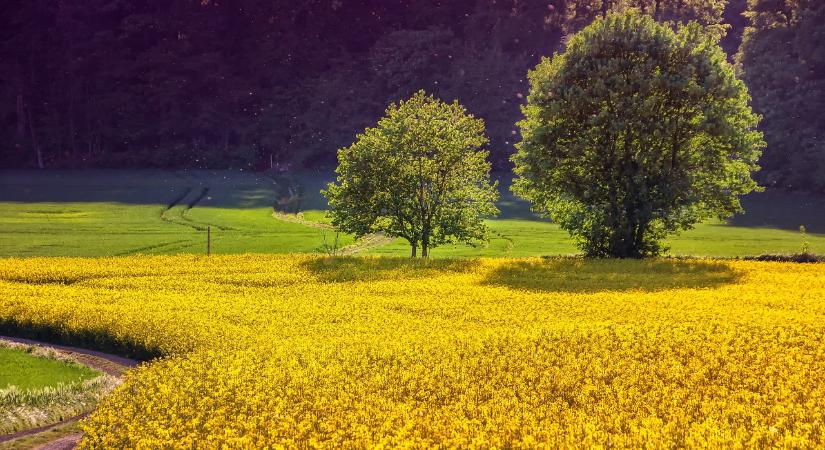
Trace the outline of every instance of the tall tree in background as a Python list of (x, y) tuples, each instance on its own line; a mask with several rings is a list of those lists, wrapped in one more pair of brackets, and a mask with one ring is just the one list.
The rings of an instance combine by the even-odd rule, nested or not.
[(756, 164), (764, 141), (755, 129), (757, 118), (749, 108), (747, 87), (737, 79), (718, 42), (718, 36), (705, 32), (696, 22), (678, 28), (678, 33), (653, 21), (649, 16), (632, 13), (607, 15), (573, 36), (565, 52), (544, 60), (530, 73), (531, 89), (520, 126), (523, 138), (514, 157), (517, 177), (513, 186), (514, 192), (532, 202), (534, 210), (551, 218), (571, 233), (587, 256), (638, 257), (659, 254), (663, 237), (683, 229), (711, 216), (726, 217), (741, 210), (738, 196), (753, 191), (757, 186), (749, 174), (759, 168)]
[(498, 195), (495, 183), (490, 184), (490, 164), (487, 160), (488, 152), (480, 148), (487, 143), (483, 120), (474, 117), (456, 102), (448, 104), (419, 91), (406, 101), (391, 105), (376, 127), (359, 134), (354, 145), (339, 150), (338, 183), (331, 183), (323, 194), (328, 198), (333, 225), (338, 229), (360, 237), (371, 233), (382, 232), (390, 236), (403, 238), (410, 243), (412, 258), (421, 248), (421, 256), (427, 258), (431, 249), (449, 242), (473, 242), (487, 239), (487, 228), (482, 219), (499, 213), (495, 206)]
[(379, 118), (388, 102), (408, 97), (421, 87), (443, 98), (455, 98), (488, 124), (492, 162), (498, 168), (507, 170), (517, 132), (514, 128), (527, 87), (524, 73), (542, 57), (564, 47), (567, 37), (604, 14), (636, 7), (664, 22), (695, 19), (713, 29), (725, 20), (724, 0), (424, 0), (407, 3), (381, 0), (340, 1), (234, 0), (230, 2), (175, 0), (57, 2), (46, 0), (6, 0), (0, 19), (0, 139), (11, 144), (0, 148), (1, 166), (94, 167), (267, 167), (279, 164), (316, 167), (334, 165), (336, 149), (351, 144), (354, 135)]
[(825, 191), (825, 43), (825, 3), (817, 0), (750, 0), (747, 13), (749, 24), (745, 31), (737, 59), (739, 72), (751, 89), (755, 110), (764, 116), (761, 126), (768, 144), (761, 162), (764, 169), (763, 182), (768, 185), (796, 189)]

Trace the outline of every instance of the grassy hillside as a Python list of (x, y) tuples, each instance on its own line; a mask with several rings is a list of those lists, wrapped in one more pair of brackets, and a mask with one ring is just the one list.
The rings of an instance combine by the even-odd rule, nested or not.
[[(21, 171), (0, 173), (0, 256), (111, 256), (133, 254), (204, 253), (206, 245), (206, 226), (212, 226), (214, 253), (274, 252), (311, 252), (322, 249), (324, 230), (273, 219), (272, 214), (278, 195), (278, 185), (270, 178), (241, 172), (185, 171), (116, 171), (42, 172)], [(352, 243), (352, 238), (344, 237), (343, 244)]]
[[(330, 174), (299, 173), (274, 179), (260, 174), (225, 171), (0, 171), (0, 256), (110, 256), (140, 254), (204, 253), (206, 245), (206, 226), (212, 226), (214, 253), (274, 253), (323, 251), (325, 239), (330, 245), (336, 234), (324, 226), (325, 199), (318, 192), (334, 177)], [(743, 202), (747, 212), (727, 223), (710, 222), (670, 239), (671, 254), (727, 257), (798, 252), (803, 244), (798, 225), (806, 225), (811, 251), (825, 254), (825, 200), (800, 194), (762, 193), (746, 197)], [(528, 204), (508, 194), (509, 178), (502, 174), (501, 217), (489, 221), (492, 232), (491, 243), (476, 248), (460, 245), (436, 248), (433, 257), (506, 256), (510, 257), (571, 254), (578, 252), (568, 234), (554, 225), (533, 215)], [(362, 253), (403, 256), (409, 253), (406, 242), (399, 240), (389, 244), (364, 249)], [(301, 212), (301, 218), (284, 217), (280, 220), (273, 216), (273, 207), (291, 212)], [(354, 243), (350, 236), (341, 235), (339, 245), (344, 246)]]

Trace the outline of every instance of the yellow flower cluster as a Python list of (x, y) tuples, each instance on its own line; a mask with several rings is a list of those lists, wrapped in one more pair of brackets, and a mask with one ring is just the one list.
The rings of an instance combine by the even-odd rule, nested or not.
[(84, 448), (241, 447), (583, 447), (813, 447), (825, 445), (825, 265), (696, 260), (590, 261), (575, 259), (500, 259), (409, 261), (400, 259), (241, 255), (213, 257), (178, 256), (99, 259), (0, 259), (0, 324), (5, 328), (164, 356), (127, 373), (126, 379), (84, 424)]

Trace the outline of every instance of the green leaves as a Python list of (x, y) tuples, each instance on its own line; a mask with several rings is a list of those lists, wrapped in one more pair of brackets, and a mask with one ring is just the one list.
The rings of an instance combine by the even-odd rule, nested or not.
[(738, 70), (753, 92), (753, 108), (764, 117), (761, 127), (768, 145), (762, 162), (765, 169), (761, 175), (764, 184), (784, 188), (825, 191), (825, 141), (822, 137), (825, 126), (825, 48), (822, 44), (825, 33), (825, 2), (811, 0), (750, 0), (747, 15), (751, 24), (746, 30), (737, 56)]
[(332, 223), (339, 229), (360, 236), (376, 232), (403, 238), (410, 242), (413, 252), (420, 246), (425, 257), (429, 249), (448, 242), (474, 242), (486, 239), (487, 231), (482, 218), (499, 213), (494, 204), (498, 197), (495, 183), (490, 183), (490, 164), (487, 160), (488, 152), (479, 148), (487, 143), (483, 121), (470, 115), (456, 101), (448, 105), (420, 91), (411, 98), (390, 106), (376, 127), (365, 130), (350, 147), (339, 150), (338, 180), (323, 192), (330, 202)]
[(599, 19), (572, 38), (565, 52), (544, 60), (529, 74), (531, 89), (520, 126), (523, 138), (513, 159), (518, 177), (512, 187), (515, 193), (531, 201), (535, 210), (551, 218), (576, 237), (584, 253), (593, 256), (639, 257), (661, 252), (660, 240), (666, 235), (687, 228), (710, 216), (727, 217), (740, 209), (738, 196), (758, 188), (750, 176), (764, 144), (755, 128), (758, 118), (749, 110), (747, 89), (735, 76), (714, 36), (695, 23), (679, 26), (676, 31), (644, 15), (629, 13)]

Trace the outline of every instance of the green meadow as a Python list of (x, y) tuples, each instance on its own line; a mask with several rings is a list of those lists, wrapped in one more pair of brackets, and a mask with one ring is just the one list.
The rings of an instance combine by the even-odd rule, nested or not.
[[(211, 228), (213, 253), (253, 253), (323, 252), (336, 243), (336, 233), (329, 228), (324, 213), (326, 204), (319, 192), (334, 174), (301, 173), (287, 176), (229, 171), (96, 170), (92, 171), (0, 171), (0, 257), (55, 256), (113, 256), (141, 254), (206, 253), (206, 228)], [(794, 193), (766, 192), (749, 195), (742, 200), (747, 212), (726, 222), (714, 221), (704, 223), (669, 240), (671, 255), (733, 257), (799, 252), (805, 240), (813, 253), (825, 253), (825, 199)], [(432, 257), (506, 256), (511, 257), (574, 254), (578, 251), (568, 234), (557, 226), (530, 213), (529, 205), (508, 193), (509, 177), (503, 174), (499, 176), (502, 187), (501, 216), (490, 220), (491, 242), (480, 246), (452, 245), (435, 248)], [(350, 247), (355, 253), (405, 256), (410, 251), (403, 239), (387, 243)], [(352, 236), (337, 235), (337, 247), (345, 247), (354, 243)], [(798, 230), (802, 224), (809, 230), (805, 239)], [(272, 215), (277, 209), (289, 214)]]
[(100, 374), (87, 367), (54, 359), (36, 356), (20, 348), (0, 346), (0, 389), (4, 389), (10, 386), (15, 386), (20, 389), (39, 389), (45, 387), (52, 387), (62, 383), (66, 384), (93, 378)]

